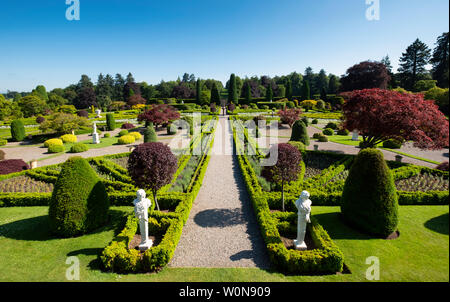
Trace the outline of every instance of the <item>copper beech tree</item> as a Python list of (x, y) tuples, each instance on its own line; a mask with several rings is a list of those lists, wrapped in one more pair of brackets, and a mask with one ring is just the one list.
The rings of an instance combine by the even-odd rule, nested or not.
[(148, 125), (150, 122), (157, 127), (179, 119), (180, 115), (178, 111), (176, 111), (173, 107), (166, 104), (162, 104), (158, 105), (155, 105), (150, 109), (138, 115), (138, 122), (145, 121)]
[(344, 127), (351, 131), (357, 129), (363, 137), (363, 148), (369, 148), (374, 147), (378, 144), (389, 139), (393, 139), (409, 141), (414, 141), (414, 146), (424, 149), (441, 149), (448, 146), (449, 142), (449, 123), (434, 101), (428, 100), (424, 100), (423, 94), (406, 94), (394, 91), (378, 89), (366, 89), (349, 92), (344, 94), (346, 101), (343, 107), (344, 123)]

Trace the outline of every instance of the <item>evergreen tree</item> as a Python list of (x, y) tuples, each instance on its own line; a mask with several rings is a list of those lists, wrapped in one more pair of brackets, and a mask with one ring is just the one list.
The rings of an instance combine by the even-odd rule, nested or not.
[(124, 101), (124, 97), (123, 90), (126, 83), (124, 79), (121, 74), (116, 74), (114, 83), (113, 96), (113, 98), (112, 96), (113, 101)]
[(270, 101), (273, 100), (273, 93), (272, 86), (270, 85), (268, 85), (266, 92), (266, 101)]
[(437, 86), (444, 88), (449, 88), (449, 33), (447, 32), (439, 36), (436, 43), (436, 47), (433, 52), (433, 55), (430, 62), (433, 66), (432, 71), (433, 79), (437, 81)]
[(244, 92), (245, 104), (250, 105), (252, 103), (252, 99), (251, 86), (248, 80), (244, 86)]
[(418, 80), (423, 79), (424, 74), (426, 74), (426, 71), (425, 67), (428, 63), (431, 56), (430, 54), (430, 50), (426, 44), (422, 42), (417, 38), (416, 41), (407, 48), (405, 53), (403, 53), (400, 59), (400, 66), (398, 70), (400, 74), (401, 80), (401, 86), (408, 90), (412, 90), (414, 86)]
[(231, 74), (230, 79), (228, 85), (228, 103), (233, 103), (237, 104), (238, 102), (238, 98), (236, 82), (236, 78), (235, 74)]
[(329, 79), (328, 93), (331, 94), (336, 94), (338, 92), (339, 88), (339, 78), (337, 76), (330, 74)]
[(132, 74), (131, 75), (131, 71), (127, 76), (126, 83), (135, 83), (135, 80)]
[(196, 86), (196, 104), (201, 105), (201, 89), (202, 91), (201, 87), (202, 86), (201, 84), (201, 80), (199, 79), (197, 79)]
[(220, 104), (220, 94), (216, 83), (213, 83), (211, 91), (211, 103), (218, 104)]
[(292, 96), (293, 98), (292, 91), (293, 91), (292, 88), (292, 84), (290, 79), (288, 79), (286, 85), (286, 91), (285, 95), (288, 100), (291, 101), (292, 101)]
[(43, 85), (38, 85), (34, 91), (37, 96), (41, 99), (47, 102), (49, 98), (48, 99), (48, 95), (46, 89)]
[(309, 82), (305, 80), (304, 80), (301, 93), (302, 100), (309, 100), (310, 98), (310, 89)]

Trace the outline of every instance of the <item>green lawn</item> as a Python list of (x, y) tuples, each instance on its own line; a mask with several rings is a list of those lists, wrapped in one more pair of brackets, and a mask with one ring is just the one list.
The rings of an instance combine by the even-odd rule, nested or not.
[(97, 256), (112, 239), (124, 213), (132, 211), (132, 207), (113, 207), (111, 213), (112, 217), (110, 225), (99, 230), (95, 233), (76, 238), (60, 239), (52, 237), (49, 233), (47, 217), (47, 207), (32, 207), (0, 208), (0, 281), (65, 281), (65, 272), (68, 267), (65, 263), (67, 256), (78, 256), (81, 264), (81, 281), (150, 281), (154, 282), (213, 281), (220, 282), (231, 281), (277, 282), (290, 281), (366, 281), (365, 274), (367, 267), (364, 260), (370, 256), (377, 256), (380, 260), (381, 281), (449, 281), (449, 206), (401, 206), (400, 211), (400, 238), (390, 241), (370, 238), (348, 227), (341, 222), (338, 207), (313, 207), (313, 213), (345, 254), (345, 262), (352, 274), (321, 276), (285, 276), (276, 272), (258, 269), (238, 268), (230, 269), (206, 268), (166, 268), (157, 274), (140, 274), (122, 275), (102, 272), (99, 268)]

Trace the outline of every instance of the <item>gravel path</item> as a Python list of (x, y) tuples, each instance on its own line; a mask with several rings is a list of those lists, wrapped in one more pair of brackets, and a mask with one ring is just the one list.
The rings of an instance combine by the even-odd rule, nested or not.
[(269, 268), (270, 264), (259, 228), (238, 164), (237, 157), (232, 155), (232, 134), (229, 122), (226, 117), (220, 117), (219, 126), (216, 131), (216, 136), (213, 151), (203, 183), (192, 209), (173, 258), (169, 264), (170, 267), (250, 267)]

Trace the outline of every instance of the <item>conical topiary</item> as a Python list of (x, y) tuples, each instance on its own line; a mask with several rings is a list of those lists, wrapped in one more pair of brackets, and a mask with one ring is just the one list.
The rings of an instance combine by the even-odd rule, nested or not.
[(366, 149), (360, 151), (351, 168), (343, 190), (341, 207), (341, 211), (345, 220), (350, 224), (364, 232), (385, 238), (397, 230), (398, 220), (398, 199), (393, 176), (385, 161), (382, 153), (375, 149)]
[(109, 200), (105, 187), (95, 172), (86, 160), (80, 157), (70, 157), (63, 165), (59, 176), (56, 182), (49, 205), (49, 215), (50, 227), (53, 232), (63, 237), (71, 237), (83, 234), (93, 230), (105, 224), (108, 219)]
[(144, 132), (144, 143), (153, 142), (157, 142), (157, 136), (153, 126), (150, 126), (146, 128)]
[(290, 141), (294, 141), (301, 142), (306, 146), (310, 145), (309, 136), (307, 130), (307, 128), (303, 121), (299, 120), (297, 120), (294, 124), (292, 130)]

